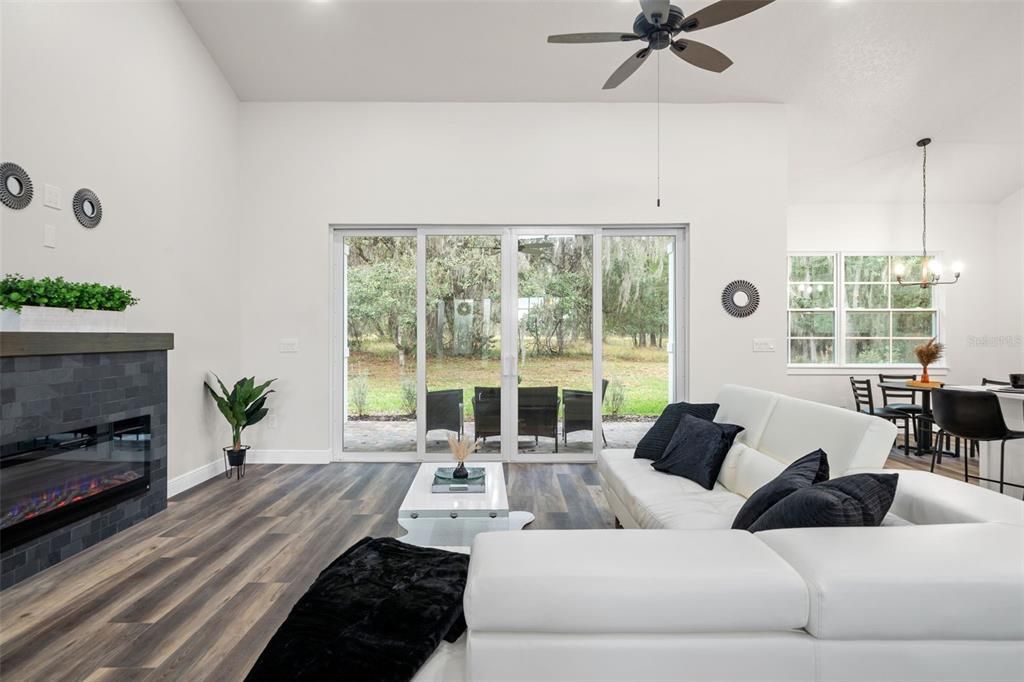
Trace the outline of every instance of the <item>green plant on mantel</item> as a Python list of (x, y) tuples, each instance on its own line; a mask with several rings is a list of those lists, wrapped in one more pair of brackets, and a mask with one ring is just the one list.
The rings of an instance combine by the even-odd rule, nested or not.
[(0, 282), (0, 308), (20, 312), (23, 306), (36, 306), (57, 308), (112, 311), (123, 311), (128, 307), (136, 304), (140, 301), (133, 296), (131, 291), (118, 286), (66, 281), (63, 277), (27, 278), (16, 273), (5, 276)]

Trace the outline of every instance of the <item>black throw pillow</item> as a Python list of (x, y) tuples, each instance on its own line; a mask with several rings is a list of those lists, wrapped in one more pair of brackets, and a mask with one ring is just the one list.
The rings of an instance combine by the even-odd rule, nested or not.
[(752, 532), (783, 528), (854, 526), (880, 526), (894, 500), (898, 479), (898, 474), (855, 474), (820, 483), (795, 491), (770, 508), (747, 529)]
[(694, 481), (710, 491), (713, 487), (725, 458), (736, 436), (744, 427), (738, 425), (718, 423), (684, 413), (662, 457), (652, 464), (653, 468), (662, 472), (680, 476)]
[(668, 405), (647, 433), (641, 438), (635, 450), (634, 458), (643, 458), (655, 461), (662, 457), (683, 415), (688, 414), (709, 421), (713, 420), (719, 407), (717, 403), (700, 404), (681, 402)]
[(792, 493), (800, 489), (828, 480), (829, 476), (829, 467), (826, 453), (819, 449), (793, 462), (776, 477), (758, 489), (748, 498), (735, 518), (731, 528), (746, 530), (770, 508)]

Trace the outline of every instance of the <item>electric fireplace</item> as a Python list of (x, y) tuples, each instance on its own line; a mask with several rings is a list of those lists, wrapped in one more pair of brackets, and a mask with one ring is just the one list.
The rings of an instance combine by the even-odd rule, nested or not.
[(47, 435), (4, 445), (0, 449), (0, 544), (3, 551), (51, 532), (85, 517), (113, 506), (126, 499), (145, 494), (150, 487), (151, 427), (149, 416), (141, 416)]

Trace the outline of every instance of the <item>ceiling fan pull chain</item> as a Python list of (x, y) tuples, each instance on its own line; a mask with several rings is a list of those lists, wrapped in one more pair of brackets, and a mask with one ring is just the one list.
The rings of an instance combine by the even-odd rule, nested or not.
[(656, 56), (657, 82), (656, 112), (656, 129), (657, 127), (656, 137), (657, 147), (656, 158), (657, 167), (656, 171), (657, 179), (656, 183), (657, 197), (656, 206), (660, 208), (661, 202), (661, 179), (660, 174), (661, 168), (660, 119), (660, 107), (661, 103), (660, 98), (661, 68), (660, 70), (660, 52)]

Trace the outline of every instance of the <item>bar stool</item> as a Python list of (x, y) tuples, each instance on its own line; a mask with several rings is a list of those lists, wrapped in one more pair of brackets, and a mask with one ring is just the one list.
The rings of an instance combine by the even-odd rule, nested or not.
[[(981, 386), (991, 386), (1006, 387), (1010, 386), (1010, 383), (1005, 381), (992, 379), (985, 377), (983, 377), (981, 381)], [(979, 445), (977, 441), (970, 441), (967, 449), (969, 452), (971, 457), (975, 457), (979, 450)]]
[[(998, 480), (968, 475), (968, 458), (964, 457), (964, 480), (975, 479), (999, 484), (999, 490), (1002, 494), (1005, 485), (1024, 489), (1024, 485), (1005, 483), (1005, 445), (1008, 440), (1024, 439), (1024, 432), (1011, 430), (1006, 425), (997, 396), (987, 391), (980, 391), (945, 389), (938, 389), (932, 392), (932, 409), (935, 421), (944, 432), (970, 441), (1001, 442), (1000, 473)], [(931, 469), (934, 473), (935, 454), (933, 453)]]

